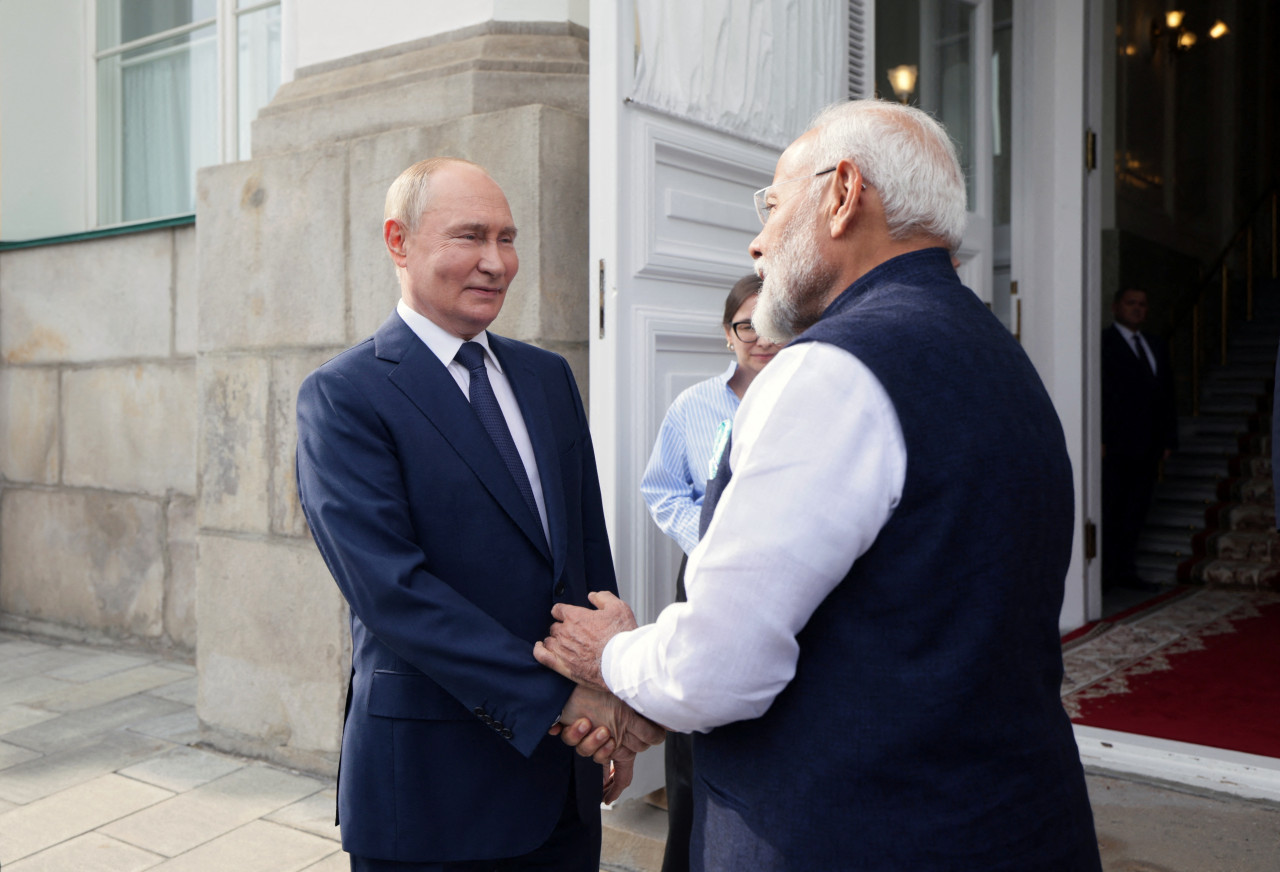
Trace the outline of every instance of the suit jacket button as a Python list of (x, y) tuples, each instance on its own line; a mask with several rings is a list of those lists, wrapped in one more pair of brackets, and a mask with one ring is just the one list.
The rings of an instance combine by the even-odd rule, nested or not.
[(555, 596), (560, 597), (564, 595), (566, 589), (565, 584), (562, 582), (555, 587), (554, 592)]
[(484, 716), (485, 712), (484, 708), (478, 706), (473, 709), (473, 713), (477, 716)]
[(513, 734), (511, 730), (507, 728), (505, 728), (501, 731), (501, 735), (505, 738), (509, 740), (513, 738)]

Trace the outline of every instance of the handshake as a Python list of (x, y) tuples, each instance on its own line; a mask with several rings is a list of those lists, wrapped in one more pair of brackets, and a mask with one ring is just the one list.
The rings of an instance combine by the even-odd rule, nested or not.
[(558, 721), (550, 730), (583, 756), (589, 756), (600, 764), (611, 763), (605, 773), (603, 801), (612, 803), (631, 782), (636, 754), (665, 740), (665, 729), (640, 715), (611, 693), (601, 676), (601, 656), (606, 643), (615, 635), (635, 628), (637, 624), (630, 608), (613, 594), (593, 591), (588, 597), (595, 609), (557, 604), (551, 612), (555, 621), (546, 640), (535, 644), (534, 655), (538, 662), (578, 683), (566, 704)]

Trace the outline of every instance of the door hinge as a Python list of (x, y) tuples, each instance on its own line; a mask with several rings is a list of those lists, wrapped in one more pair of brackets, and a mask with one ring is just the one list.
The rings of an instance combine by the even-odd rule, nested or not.
[(605, 335), (605, 260), (601, 258), (598, 265), (598, 338), (603, 339)]
[(1086, 128), (1085, 135), (1085, 167), (1087, 171), (1094, 171), (1097, 167), (1097, 156), (1096, 152), (1097, 142), (1097, 135), (1091, 128)]
[(1097, 555), (1097, 533), (1095, 524), (1090, 520), (1086, 520), (1084, 527), (1084, 555), (1086, 560), (1093, 560)]

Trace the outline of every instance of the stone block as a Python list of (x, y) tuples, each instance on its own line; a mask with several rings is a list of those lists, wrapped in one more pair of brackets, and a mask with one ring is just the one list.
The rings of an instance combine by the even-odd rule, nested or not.
[(345, 289), (346, 163), (344, 150), (329, 148), (206, 168), (197, 173), (199, 350), (214, 351), (343, 344), (346, 316)]
[(400, 292), (380, 231), (386, 189), (405, 167), (427, 157), (450, 154), (482, 164), (505, 191), (519, 232), (517, 247), (521, 265), (493, 331), (537, 344), (586, 342), (590, 273), (587, 262), (587, 126), (585, 117), (544, 106), (524, 106), (432, 125), (394, 130), (351, 142), (348, 176), (350, 180), (349, 271), (353, 332), (350, 343), (371, 335), (393, 309)]
[(112, 635), (124, 634), (155, 639), (161, 635), (164, 575), (162, 506), (154, 500), (103, 492), (35, 491), (7, 488), (0, 504), (0, 578), (0, 610), (18, 616), (103, 631)]
[(0, 354), (7, 363), (89, 362), (106, 360), (168, 357), (171, 346), (171, 291), (173, 240), (170, 230), (158, 230), (72, 243), (31, 248), (6, 253), (0, 276)]
[(173, 363), (99, 367), (67, 372), (63, 378), (64, 463), (63, 478), (65, 484), (162, 495), (170, 491), (193, 495), (196, 488), (196, 409), (194, 360)]
[(197, 634), (195, 608), (197, 552), (197, 535), (196, 506), (194, 498), (174, 495), (167, 507), (167, 527), (169, 562), (169, 573), (165, 589), (164, 608), (164, 632), (170, 641), (183, 651), (195, 653)]
[(210, 743), (224, 749), (252, 753), (282, 762), (303, 761), (331, 758), (337, 753), (350, 655), (345, 603), (317, 550), (308, 541), (254, 541), (205, 533), (201, 534), (197, 607), (199, 696), (196, 708)]
[(201, 355), (197, 367), (200, 413), (199, 467), (200, 471), (199, 520), (201, 527), (235, 531), (267, 533), (269, 525), (270, 447), (268, 432), (270, 362), (266, 357)]
[(585, 116), (588, 111), (588, 46), (585, 30), (561, 23), (540, 24), (491, 22), (485, 25), (361, 54), (334, 64), (318, 65), (300, 70), (292, 82), (284, 84), (253, 124), (254, 157), (357, 138), (375, 131), (435, 124), (447, 119), (534, 103), (552, 105)]
[(181, 356), (194, 356), (198, 346), (198, 300), (197, 239), (195, 226), (191, 225), (173, 229), (174, 259), (174, 283), (173, 352)]
[(296, 422), (296, 405), (298, 388), (305, 377), (336, 353), (338, 349), (331, 351), (277, 357), (272, 360), (270, 425), (272, 441), (270, 528), (273, 534), (297, 537), (310, 537), (297, 493), (295, 463), (297, 437)]
[(59, 472), (59, 378), (57, 370), (44, 368), (0, 367), (0, 476), (9, 481), (45, 484), (57, 484)]

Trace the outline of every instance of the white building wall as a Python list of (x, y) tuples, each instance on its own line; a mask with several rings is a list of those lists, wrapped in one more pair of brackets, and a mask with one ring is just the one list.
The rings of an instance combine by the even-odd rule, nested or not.
[(450, 0), (381, 0), (375, 5), (339, 0), (284, 0), (286, 27), (283, 39), (293, 41), (283, 52), (286, 65), (284, 80), (290, 80), (295, 69), (331, 61), (456, 30), (488, 21), (568, 22), (584, 26), (588, 24), (588, 0), (469, 0), (461, 3)]
[(87, 33), (89, 17), (85, 0), (42, 0), (38, 2), (0, 2), (0, 238), (9, 241), (82, 231), (89, 228), (85, 203), (92, 177), (91, 115), (84, 110), (91, 105), (89, 66), (91, 43)]

